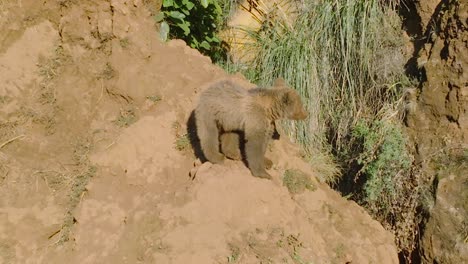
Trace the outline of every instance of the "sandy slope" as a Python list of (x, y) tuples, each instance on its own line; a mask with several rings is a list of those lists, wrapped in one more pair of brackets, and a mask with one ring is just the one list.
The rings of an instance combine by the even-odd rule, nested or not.
[[(268, 154), (275, 164), (271, 172), (274, 178), (271, 182), (253, 177), (241, 162), (228, 161), (225, 165), (197, 164), (196, 178), (190, 179), (189, 173), (194, 167), (195, 159), (189, 145), (185, 143), (186, 123), (199, 92), (210, 82), (228, 75), (181, 41), (159, 43), (152, 19), (146, 5), (138, 1), (80, 1), (79, 5), (66, 1), (29, 1), (5, 3), (1, 8), (0, 39), (0, 145), (0, 170), (0, 263), (145, 263), (398, 263), (397, 255), (392, 236), (358, 206), (315, 180), (314, 170), (301, 160), (298, 149), (284, 137), (274, 143)], [(314, 188), (292, 196), (281, 181), (286, 169), (299, 169), (312, 177)], [(251, 86), (240, 76), (229, 76), (246, 85)]]

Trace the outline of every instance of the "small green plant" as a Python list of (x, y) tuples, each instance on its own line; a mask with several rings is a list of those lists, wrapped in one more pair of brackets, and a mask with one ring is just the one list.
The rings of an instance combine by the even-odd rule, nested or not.
[(227, 257), (227, 258), (228, 263), (236, 263), (240, 256), (240, 251), (239, 247), (233, 245), (229, 245), (231, 253), (231, 255)]
[(162, 100), (162, 98), (160, 96), (156, 95), (150, 95), (152, 96), (148, 96), (145, 98), (153, 102), (154, 103), (155, 103)]
[(165, 41), (169, 38), (179, 38), (185, 40), (190, 47), (197, 49), (203, 53), (212, 57), (216, 57), (220, 51), (221, 40), (216, 35), (218, 25), (222, 24), (222, 17), (223, 11), (217, 0), (163, 0), (161, 13), (154, 17), (157, 22), (161, 22), (160, 27), (160, 33), (161, 39)]
[(128, 47), (130, 43), (128, 38), (127, 37), (119, 40), (120, 45), (122, 48), (126, 48)]
[(184, 151), (190, 149), (190, 141), (188, 135), (189, 134), (185, 134), (178, 137), (177, 138), (175, 142), (175, 148), (179, 151)]
[(296, 169), (289, 169), (285, 171), (283, 179), (283, 185), (286, 186), (291, 194), (295, 194), (300, 193), (306, 190), (307, 189), (312, 191), (316, 189), (316, 187), (309, 176), (301, 171)]
[(123, 109), (121, 110), (119, 115), (116, 120), (115, 120), (112, 122), (120, 127), (127, 127), (136, 122), (137, 121), (137, 117), (135, 112), (134, 110), (130, 108), (131, 109)]

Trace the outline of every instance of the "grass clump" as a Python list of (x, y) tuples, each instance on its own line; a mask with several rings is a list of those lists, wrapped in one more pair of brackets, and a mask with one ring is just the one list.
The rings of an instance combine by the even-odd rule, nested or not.
[(59, 239), (57, 243), (61, 244), (68, 241), (70, 238), (70, 233), (73, 226), (76, 222), (73, 214), (75, 209), (79, 204), (83, 196), (87, 190), (86, 187), (91, 178), (95, 176), (98, 168), (90, 163), (89, 156), (93, 146), (90, 138), (85, 137), (77, 140), (73, 145), (73, 165), (74, 167), (70, 179), (70, 184), (68, 209), (65, 215), (60, 233)]
[(291, 194), (295, 194), (304, 192), (306, 189), (312, 191), (316, 189), (316, 187), (309, 176), (303, 172), (299, 170), (295, 169), (289, 169), (285, 171), (283, 178), (283, 186), (286, 186)]
[(331, 152), (331, 151), (323, 149), (321, 150), (313, 149), (311, 148), (310, 152), (305, 155), (305, 158), (308, 162), (316, 171), (316, 176), (320, 181), (328, 184), (333, 186), (337, 185), (342, 175), (339, 167), (336, 163), (336, 159)]

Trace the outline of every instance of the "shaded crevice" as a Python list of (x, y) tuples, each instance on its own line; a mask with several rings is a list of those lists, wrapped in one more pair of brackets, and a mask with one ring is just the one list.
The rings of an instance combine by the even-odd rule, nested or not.
[[(449, 0), (442, 0), (435, 9), (427, 25), (423, 25), (421, 17), (418, 12), (418, 8), (416, 6), (416, 0), (406, 0), (399, 5), (399, 13), (402, 18), (403, 24), (403, 28), (410, 37), (413, 38), (413, 52), (412, 56), (405, 65), (405, 71), (408, 76), (415, 78), (422, 83), (426, 81), (427, 79), (424, 69), (418, 65), (418, 59), (422, 50), (428, 43), (433, 44), (437, 36), (441, 31), (440, 27), (442, 15), (448, 10), (448, 6)], [(429, 53), (427, 57), (431, 57), (430, 51), (426, 51)]]

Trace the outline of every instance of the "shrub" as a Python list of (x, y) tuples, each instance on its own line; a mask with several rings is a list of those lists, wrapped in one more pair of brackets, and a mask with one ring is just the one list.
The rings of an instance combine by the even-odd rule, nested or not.
[(367, 204), (368, 208), (378, 215), (386, 216), (390, 207), (389, 200), (397, 199), (404, 200), (400, 195), (401, 194), (397, 182), (402, 180), (400, 175), (407, 175), (413, 162), (413, 158), (406, 147), (407, 142), (403, 135), (399, 125), (389, 121), (377, 120), (368, 125), (361, 120), (352, 130), (352, 135), (359, 145), (363, 148), (358, 155), (357, 162), (362, 167), (355, 177), (367, 177), (363, 187), (365, 194), (362, 201)]
[(157, 22), (162, 21), (160, 28), (161, 39), (166, 40), (168, 37), (173, 38), (179, 38), (185, 40), (187, 44), (193, 48), (197, 49), (204, 54), (212, 57), (213, 59), (218, 60), (222, 57), (224, 52), (221, 46), (221, 41), (216, 34), (218, 26), (222, 24), (223, 18), (223, 10), (216, 0), (164, 0), (161, 11), (155, 18)]

